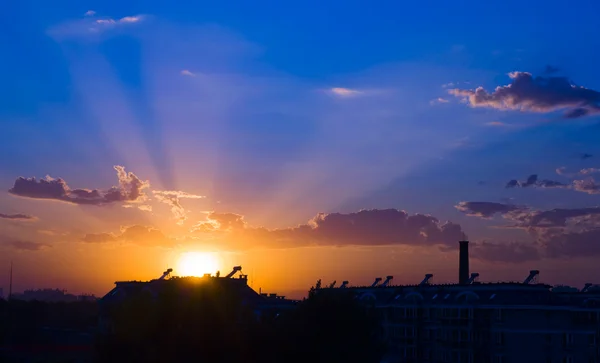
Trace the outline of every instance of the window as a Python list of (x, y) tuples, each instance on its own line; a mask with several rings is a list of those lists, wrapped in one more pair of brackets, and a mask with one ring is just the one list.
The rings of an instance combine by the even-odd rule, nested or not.
[(563, 345), (568, 346), (573, 344), (573, 335), (569, 333), (565, 333), (563, 337)]
[(496, 344), (499, 345), (504, 345), (504, 333), (502, 332), (497, 332), (496, 335)]
[(550, 333), (546, 334), (545, 335), (545, 340), (546, 344), (551, 344), (552, 342), (552, 334), (548, 334)]
[(594, 334), (590, 334), (589, 337), (589, 345), (592, 346), (596, 346), (597, 342), (597, 336)]
[(494, 359), (494, 363), (504, 363), (504, 356), (502, 355), (496, 355)]
[(567, 356), (563, 358), (562, 363), (573, 363), (573, 358), (571, 356)]
[(497, 309), (496, 312), (496, 320), (501, 321), (503, 320), (503, 316), (502, 309)]

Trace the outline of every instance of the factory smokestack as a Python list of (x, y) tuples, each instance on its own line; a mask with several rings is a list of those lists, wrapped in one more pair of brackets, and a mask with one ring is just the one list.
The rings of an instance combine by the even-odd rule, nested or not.
[(469, 284), (469, 252), (468, 241), (459, 241), (459, 284)]

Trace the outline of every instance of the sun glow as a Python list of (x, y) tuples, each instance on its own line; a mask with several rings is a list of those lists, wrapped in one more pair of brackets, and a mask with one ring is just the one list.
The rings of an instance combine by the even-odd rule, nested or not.
[(196, 276), (200, 277), (206, 274), (215, 274), (219, 269), (220, 265), (218, 257), (214, 253), (192, 252), (186, 252), (181, 255), (177, 264), (177, 274), (184, 276)]

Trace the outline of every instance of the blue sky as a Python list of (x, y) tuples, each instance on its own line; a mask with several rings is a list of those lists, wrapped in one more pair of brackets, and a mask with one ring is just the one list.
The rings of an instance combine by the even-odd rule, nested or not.
[[(496, 260), (495, 277), (504, 278), (503, 269), (528, 255), (529, 261), (550, 266), (560, 258), (583, 258), (586, 254), (568, 252), (567, 241), (589, 238), (575, 233), (596, 233), (596, 213), (579, 209), (596, 207), (600, 199), (591, 168), (600, 168), (599, 123), (600, 54), (596, 37), (600, 30), (596, 17), (600, 7), (595, 1), (578, 1), (576, 7), (563, 1), (486, 3), (482, 2), (378, 2), (377, 6), (364, 2), (124, 2), (25, 1), (11, 4), (1, 13), (0, 109), (0, 183), (7, 192), (19, 176), (63, 178), (72, 190), (77, 188), (106, 190), (116, 184), (114, 165), (121, 165), (149, 185), (142, 209), (136, 195), (124, 193), (118, 202), (72, 200), (74, 194), (41, 196), (31, 190), (0, 194), (0, 234), (7, 252), (2, 259), (21, 258), (32, 264), (63, 256), (61, 248), (99, 248), (85, 243), (85, 235), (107, 234), (118, 240), (129, 225), (153, 227), (182, 249), (205, 248), (204, 242), (217, 237), (193, 237), (192, 226), (212, 220), (209, 211), (244, 217), (244, 234), (235, 236), (255, 242), (249, 230), (262, 226), (273, 233), (304, 224), (320, 212), (347, 216), (362, 209), (394, 208), (458, 223), (469, 238), (479, 244), (474, 253), (483, 262), (493, 260), (494, 248), (502, 248), (505, 257)], [(531, 224), (534, 214), (555, 208), (569, 209), (576, 220), (549, 228)], [(383, 241), (381, 246), (414, 246), (412, 242)], [(35, 217), (35, 223), (23, 223), (17, 213)], [(132, 179), (119, 179), (121, 188), (131, 187)], [(533, 185), (524, 182), (531, 173), (539, 176)], [(516, 188), (504, 188), (509, 180), (521, 181)], [(315, 244), (329, 246), (320, 234)], [(493, 89), (513, 83), (496, 94)], [(600, 249), (587, 246), (589, 255)], [(473, 93), (480, 85), (486, 93)], [(579, 276), (566, 281), (580, 283)]]

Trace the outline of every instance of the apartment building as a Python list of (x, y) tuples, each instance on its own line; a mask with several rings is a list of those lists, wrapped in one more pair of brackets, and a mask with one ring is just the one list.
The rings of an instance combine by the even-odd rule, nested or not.
[(349, 287), (346, 281), (341, 288), (323, 290), (351, 292), (357, 299), (376, 310), (382, 321), (382, 330), (389, 349), (385, 362), (504, 363), (583, 363), (600, 362), (600, 352), (598, 345), (600, 330), (600, 288), (588, 284), (582, 289), (546, 285), (534, 282), (540, 271), (532, 271), (523, 282), (483, 283), (477, 281), (478, 274), (468, 274), (468, 243), (461, 242), (458, 284), (435, 285), (430, 283), (432, 275), (428, 274), (419, 285), (390, 286), (391, 275), (382, 283), (379, 277), (370, 287)]

